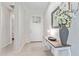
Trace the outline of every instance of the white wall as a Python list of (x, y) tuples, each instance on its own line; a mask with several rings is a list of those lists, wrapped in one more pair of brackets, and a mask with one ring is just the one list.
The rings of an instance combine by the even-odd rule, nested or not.
[[(2, 7), (0, 2), (0, 14), (1, 16), (0, 17), (0, 43), (1, 43), (1, 34), (2, 22), (2, 18), (1, 20), (2, 16), (1, 18), (2, 15), (1, 14), (2, 9), (1, 11), (2, 8), (1, 7)], [(1, 44), (0, 44), (0, 48), (1, 48)]]
[(24, 19), (25, 17), (24, 24), (24, 34), (25, 32), (24, 36), (26, 40), (26, 43), (29, 43), (30, 41), (29, 36), (30, 36), (29, 32), (30, 34), (30, 11), (24, 4), (24, 11), (25, 9), (24, 14)]
[(2, 48), (6, 46), (11, 43), (10, 40), (10, 9), (5, 6), (6, 5), (1, 4), (0, 7), (0, 15), (1, 13), (0, 18), (0, 48)]
[[(79, 56), (79, 50), (78, 52), (79, 48), (79, 10), (75, 15), (73, 14), (72, 22), (71, 26), (72, 24), (70, 31), (69, 38), (68, 39), (68, 43), (71, 44), (71, 54), (74, 56)], [(73, 9), (77, 9), (76, 8), (77, 3), (75, 3), (77, 2), (73, 3), (72, 7), (73, 5)]]
[(29, 13), (28, 15), (29, 12), (26, 6), (26, 10), (24, 7), (22, 3), (16, 3), (15, 6), (15, 23), (14, 21), (15, 25), (15, 31), (14, 29), (15, 33), (14, 35), (15, 39), (15, 45), (16, 49), (20, 49), (19, 50), (23, 47), (26, 42), (29, 42), (29, 25), (28, 27), (29, 23)]
[(45, 36), (49, 35), (47, 34), (47, 30), (52, 28), (51, 23), (51, 14), (55, 9), (55, 7), (56, 9), (58, 5), (60, 5), (59, 1), (58, 3), (54, 2), (51, 2), (49, 5), (47, 10), (44, 16), (44, 19), (43, 24), (44, 28), (43, 33), (44, 31), (44, 36)]

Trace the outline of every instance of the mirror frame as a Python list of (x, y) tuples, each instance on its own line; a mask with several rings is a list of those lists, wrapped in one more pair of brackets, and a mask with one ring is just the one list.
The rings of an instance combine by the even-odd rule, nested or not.
[(55, 9), (51, 14), (51, 24), (52, 28), (59, 28), (59, 26), (53, 26), (53, 22), (54, 18), (53, 20), (54, 14), (57, 10), (59, 10), (60, 7), (59, 6), (56, 8)]

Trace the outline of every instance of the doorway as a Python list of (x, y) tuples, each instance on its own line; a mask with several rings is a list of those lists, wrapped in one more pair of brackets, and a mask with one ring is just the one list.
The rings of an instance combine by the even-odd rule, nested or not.
[(10, 35), (12, 43), (14, 42), (14, 22), (15, 18), (14, 11), (14, 5), (10, 5), (11, 9), (12, 7), (10, 14)]
[(42, 27), (43, 23), (42, 25), (42, 20), (41, 16), (33, 16), (31, 17), (30, 26), (30, 33), (31, 31), (30, 35), (31, 41), (42, 41)]

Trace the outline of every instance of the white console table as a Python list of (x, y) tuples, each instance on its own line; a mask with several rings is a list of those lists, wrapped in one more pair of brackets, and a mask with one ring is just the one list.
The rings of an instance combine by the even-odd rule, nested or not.
[(59, 41), (61, 40), (52, 41), (48, 40), (48, 37), (44, 37), (43, 41), (43, 45), (47, 47), (49, 49), (50, 49), (52, 54), (56, 56), (71, 56), (71, 48), (70, 50), (71, 45), (62, 46), (61, 42)]

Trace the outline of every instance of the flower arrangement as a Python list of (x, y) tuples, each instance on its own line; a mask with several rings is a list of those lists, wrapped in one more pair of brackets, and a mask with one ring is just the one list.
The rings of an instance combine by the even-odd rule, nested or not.
[(55, 13), (55, 19), (57, 20), (58, 24), (62, 25), (60, 24), (66, 24), (64, 25), (68, 28), (70, 28), (72, 16), (72, 12), (69, 10), (60, 9), (56, 11), (58, 12)]

